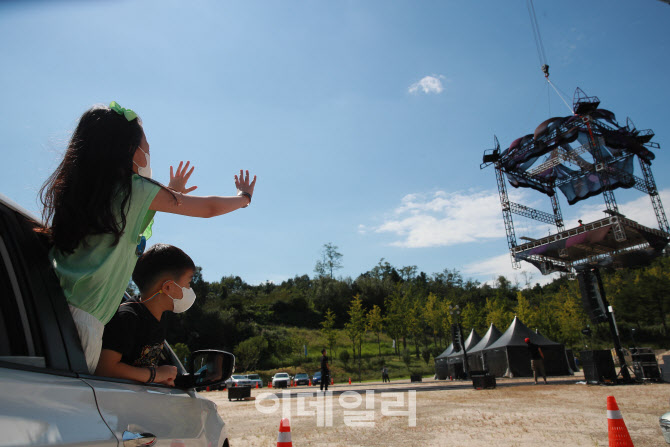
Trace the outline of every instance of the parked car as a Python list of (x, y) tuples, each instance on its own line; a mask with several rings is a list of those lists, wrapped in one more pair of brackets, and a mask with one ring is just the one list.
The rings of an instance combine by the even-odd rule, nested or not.
[(294, 381), (295, 385), (299, 386), (300, 385), (309, 385), (310, 380), (308, 374), (304, 373), (299, 373), (295, 375)]
[(321, 381), (321, 373), (322, 372), (319, 371), (315, 372), (312, 378), (312, 385), (317, 386), (315, 385), (320, 385)]
[[(68, 305), (48, 257), (48, 246), (45, 239), (34, 230), (39, 220), (0, 194), (0, 390), (0, 425), (3, 439), (0, 443), (15, 446), (55, 444), (69, 446), (94, 445), (98, 446), (147, 445), (153, 441), (161, 445), (173, 444), (229, 446), (225, 424), (219, 415), (215, 404), (193, 391), (195, 386), (215, 385), (228, 378), (234, 369), (234, 355), (219, 351), (199, 351), (192, 353), (187, 371), (166, 342), (161, 362), (176, 366), (178, 374), (176, 387), (95, 376), (88, 372), (84, 354)], [(206, 375), (192, 374), (206, 365), (211, 365)]]
[(285, 388), (290, 386), (291, 382), (291, 378), (288, 373), (282, 372), (280, 372), (275, 374), (272, 378), (272, 384), (273, 388)]
[(258, 388), (262, 388), (263, 384), (262, 380), (258, 374), (250, 374), (246, 376), (247, 378), (251, 383), (252, 388), (255, 388), (257, 383), (258, 384)]
[(251, 381), (247, 379), (247, 375), (233, 375), (228, 379), (227, 379), (225, 383), (228, 388), (232, 387), (251, 386), (252, 386)]

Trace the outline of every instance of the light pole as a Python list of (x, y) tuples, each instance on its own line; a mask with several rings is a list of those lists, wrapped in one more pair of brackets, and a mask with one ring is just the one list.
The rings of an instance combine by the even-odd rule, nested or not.
[(454, 323), (452, 326), (454, 328), (453, 332), (455, 340), (457, 338), (460, 346), (463, 351), (463, 371), (466, 378), (469, 376), (469, 370), (467, 357), (467, 353), (465, 345), (465, 341), (463, 335), (462, 327), (460, 323), (460, 316), (461, 312), (459, 307), (460, 306), (456, 305), (452, 308), (449, 304), (449, 311), (450, 315), (452, 315)]

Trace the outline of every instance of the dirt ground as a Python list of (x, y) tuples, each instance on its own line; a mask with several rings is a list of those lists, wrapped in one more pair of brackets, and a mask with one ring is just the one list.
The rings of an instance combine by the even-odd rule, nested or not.
[[(550, 378), (548, 385), (534, 385), (532, 379), (497, 379), (497, 389), (475, 391), (471, 382), (424, 380), (421, 384), (401, 381), (331, 386), (332, 396), (326, 397), (309, 387), (290, 388), (284, 396), (281, 390), (266, 389), (252, 390), (255, 401), (228, 401), (227, 391), (200, 393), (215, 402), (227, 426), (231, 447), (276, 445), (278, 429), (283, 410), (290, 420), (293, 444), (297, 447), (312, 446), (569, 446), (608, 446), (606, 401), (609, 394), (615, 397), (635, 446), (665, 446), (658, 422), (660, 416), (670, 410), (670, 384), (651, 384), (608, 386), (579, 384), (583, 376)], [(411, 391), (415, 391), (416, 425), (412, 426), (412, 412), (408, 412)], [(356, 422), (369, 425), (355, 427)], [(331, 418), (326, 408), (332, 408)]]

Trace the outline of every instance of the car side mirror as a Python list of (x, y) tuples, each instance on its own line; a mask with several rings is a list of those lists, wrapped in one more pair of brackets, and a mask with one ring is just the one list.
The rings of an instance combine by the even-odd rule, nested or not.
[(233, 374), (235, 366), (235, 356), (229, 352), (214, 350), (201, 350), (192, 353), (188, 368), (190, 379), (188, 382), (188, 387), (202, 387), (220, 384), (226, 380)]

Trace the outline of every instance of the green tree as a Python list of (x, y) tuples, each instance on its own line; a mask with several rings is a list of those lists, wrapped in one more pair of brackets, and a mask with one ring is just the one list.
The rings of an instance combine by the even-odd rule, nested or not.
[(235, 351), (236, 353), (236, 362), (243, 371), (254, 369), (260, 360), (262, 352), (268, 349), (268, 343), (263, 336), (259, 335), (250, 338), (238, 344)]
[(467, 330), (474, 329), (478, 331), (483, 332), (485, 328), (485, 324), (481, 312), (472, 302), (468, 302), (465, 306), (462, 312), (462, 323), (463, 327)]
[(514, 310), (515, 315), (525, 324), (529, 327), (538, 327), (541, 319), (538, 315), (536, 309), (533, 308), (528, 300), (521, 291), (517, 291), (517, 304)]
[(358, 350), (358, 358), (359, 380), (360, 382), (361, 378), (362, 343), (363, 336), (366, 331), (366, 323), (365, 310), (362, 306), (362, 301), (358, 293), (352, 300), (350, 304), (349, 312), (350, 319), (345, 325), (345, 331), (352, 342), (354, 350), (354, 360), (355, 358), (356, 350)]
[(411, 302), (407, 313), (405, 317), (405, 322), (408, 332), (412, 337), (414, 341), (416, 358), (419, 359), (420, 357), (419, 345), (421, 341), (420, 339), (425, 327), (425, 323), (424, 323), (420, 301), (416, 297), (410, 300)]
[(389, 333), (396, 342), (396, 354), (399, 354), (399, 349), (398, 342), (402, 337), (403, 343), (403, 349), (406, 349), (406, 338), (408, 334), (408, 328), (406, 324), (406, 318), (409, 308), (407, 296), (404, 292), (401, 284), (396, 284), (394, 290), (387, 298), (385, 302), (386, 311), (385, 322)]
[(330, 308), (326, 312), (324, 321), (320, 323), (322, 327), (321, 331), (325, 338), (327, 342), (329, 348), (328, 352), (331, 353), (331, 357), (334, 357), (333, 347), (335, 343), (336, 335), (334, 328), (335, 322), (335, 315)]
[[(485, 307), (486, 321), (487, 325), (493, 324), (499, 328), (505, 328), (509, 326), (512, 320), (512, 316), (500, 298), (492, 298), (494, 299), (487, 298)], [(501, 276), (500, 278), (505, 278)]]
[(188, 347), (185, 343), (176, 343), (173, 347), (174, 352), (177, 357), (182, 363), (186, 364), (187, 360), (187, 359), (190, 355), (191, 352)]
[(451, 340), (451, 328), (454, 322), (454, 318), (451, 312), (451, 308), (453, 307), (453, 303), (450, 301), (443, 301), (441, 304), (441, 310), (444, 317), (442, 321), (442, 330), (447, 340)]
[(368, 312), (367, 317), (367, 329), (372, 332), (376, 334), (378, 343), (378, 349), (379, 355), (381, 358), (381, 350), (380, 335), (383, 329), (383, 318), (382, 311), (380, 307), (375, 304), (372, 309)]
[(343, 266), (341, 260), (343, 255), (337, 251), (338, 247), (330, 242), (323, 245), (323, 249), (321, 254), (322, 258), (316, 262), (315, 271), (318, 276), (322, 277), (328, 275), (332, 280), (334, 270), (341, 269)]
[(444, 317), (441, 305), (436, 295), (431, 292), (426, 299), (423, 309), (423, 318), (433, 337), (434, 346), (438, 346), (437, 337), (441, 330), (442, 326), (442, 321)]

